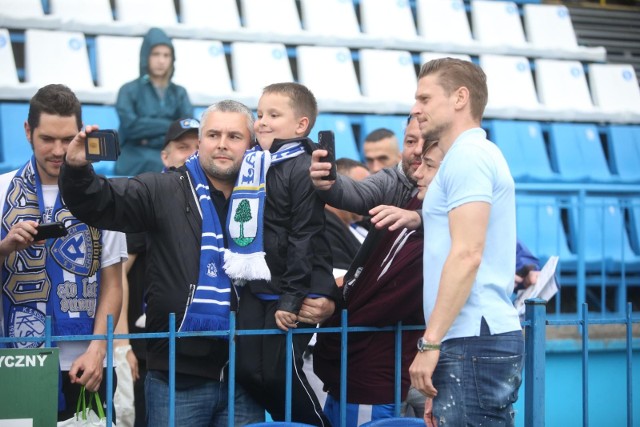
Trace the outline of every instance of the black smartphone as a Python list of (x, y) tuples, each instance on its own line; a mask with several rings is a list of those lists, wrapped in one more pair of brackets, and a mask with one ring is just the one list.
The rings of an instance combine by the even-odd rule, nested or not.
[(36, 234), (34, 237), (34, 241), (38, 241), (66, 236), (68, 232), (66, 228), (62, 222), (53, 222), (51, 223), (43, 223), (38, 225)]
[(112, 161), (117, 160), (120, 154), (119, 139), (117, 130), (98, 130), (87, 134), (87, 140), (85, 148), (86, 152), (86, 160), (99, 161), (108, 160)]
[(318, 131), (318, 142), (319, 148), (326, 150), (328, 153), (328, 155), (320, 159), (323, 162), (328, 162), (332, 164), (329, 175), (322, 178), (324, 180), (335, 180), (337, 177), (337, 173), (335, 153), (335, 137), (333, 131), (327, 130), (329, 131)]

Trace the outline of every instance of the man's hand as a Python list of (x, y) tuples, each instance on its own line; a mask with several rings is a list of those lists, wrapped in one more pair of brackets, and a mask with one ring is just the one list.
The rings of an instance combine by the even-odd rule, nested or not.
[(99, 129), (97, 125), (88, 125), (76, 135), (69, 145), (66, 154), (66, 162), (69, 166), (76, 167), (81, 167), (91, 163), (86, 160), (86, 148), (85, 150), (87, 135), (90, 133)]
[(73, 363), (69, 372), (69, 376), (72, 384), (78, 384), (85, 385), (86, 389), (91, 392), (98, 390), (103, 376), (103, 366), (105, 355), (103, 347), (104, 343), (100, 343), (96, 341), (92, 341), (86, 352), (77, 358)]
[(335, 310), (335, 302), (328, 298), (323, 297), (319, 298), (305, 298), (302, 305), (297, 318), (299, 322), (310, 324), (318, 324), (323, 322), (331, 316)]
[(133, 351), (133, 350), (129, 349), (126, 354), (126, 358), (131, 370), (132, 378), (135, 381), (139, 380), (140, 377), (139, 372), (138, 360)]
[(437, 427), (438, 423), (438, 422), (432, 411), (433, 409), (433, 399), (428, 397), (427, 396), (425, 403), (425, 408), (423, 416), (423, 418), (427, 427)]
[(275, 318), (278, 328), (284, 331), (288, 331), (289, 328), (297, 328), (297, 322), (296, 320), (297, 316), (293, 313), (287, 311), (281, 310), (277, 310), (275, 313)]
[(402, 209), (394, 206), (384, 205), (380, 205), (370, 210), (369, 213), (372, 217), (370, 222), (375, 225), (376, 229), (382, 229), (387, 228), (391, 231), (397, 230), (402, 228), (406, 228), (410, 230), (416, 230), (422, 225), (421, 216), (415, 211)]
[(429, 398), (433, 398), (437, 395), (437, 391), (432, 383), (432, 376), (439, 359), (440, 351), (434, 350), (430, 350), (422, 352), (418, 352), (409, 369), (411, 380), (411, 385)]
[(5, 258), (14, 252), (23, 250), (30, 246), (34, 241), (34, 237), (37, 231), (38, 222), (29, 220), (21, 221), (13, 225), (5, 237), (0, 243), (0, 257)]
[(328, 151), (321, 149), (317, 149), (312, 154), (311, 164), (309, 170), (311, 179), (314, 187), (318, 190), (329, 190), (336, 181), (323, 180), (322, 177), (328, 176), (331, 168), (332, 164), (328, 162), (321, 162), (320, 159), (328, 155)]

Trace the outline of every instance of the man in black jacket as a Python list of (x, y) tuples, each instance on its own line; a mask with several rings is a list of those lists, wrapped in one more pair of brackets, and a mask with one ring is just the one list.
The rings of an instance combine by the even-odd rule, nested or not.
[[(96, 175), (85, 157), (85, 136), (96, 128), (88, 125), (70, 144), (59, 182), (63, 196), (71, 211), (88, 223), (126, 232), (148, 231), (147, 306), (147, 332), (166, 332), (169, 328), (169, 313), (175, 313), (176, 329), (184, 323), (188, 303), (190, 311), (202, 279), (201, 261), (207, 248), (201, 243), (206, 236), (203, 231), (208, 227), (206, 211), (224, 227), (228, 210), (228, 201), (244, 154), (253, 139), (253, 115), (247, 107), (234, 101), (223, 101), (212, 106), (203, 114), (200, 127), (200, 151), (185, 166), (163, 173), (147, 173), (130, 179), (122, 178), (108, 179)], [(228, 340), (213, 338), (183, 338), (176, 341), (175, 425), (204, 426), (227, 426), (227, 389), (225, 368), (228, 361)], [(149, 371), (145, 383), (148, 426), (168, 425), (169, 411), (168, 397), (169, 343), (167, 339), (151, 339), (148, 344), (147, 362)], [(235, 408), (235, 425), (244, 425), (264, 419), (264, 410), (248, 397), (240, 385), (236, 385)], [(227, 294), (226, 310), (234, 310), (237, 304), (235, 289), (230, 285)], [(204, 269), (209, 276), (223, 276), (223, 268)], [(201, 182), (193, 171), (194, 166), (203, 173)], [(226, 233), (220, 233), (219, 240), (226, 247)], [(208, 186), (209, 191), (202, 196), (195, 196)]]

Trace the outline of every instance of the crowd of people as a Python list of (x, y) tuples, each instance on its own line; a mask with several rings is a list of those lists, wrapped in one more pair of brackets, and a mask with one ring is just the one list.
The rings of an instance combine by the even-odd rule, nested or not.
[[(228, 400), (234, 400), (236, 426), (264, 421), (266, 412), (275, 420), (285, 420), (286, 358), (292, 356), (291, 420), (317, 426), (340, 426), (340, 352), (347, 351), (347, 426), (394, 415), (395, 338), (393, 333), (351, 334), (344, 350), (338, 334), (316, 334), (312, 365), (327, 394), (323, 407), (302, 368), (316, 326), (340, 326), (340, 309), (348, 309), (349, 326), (425, 325), (425, 330), (402, 333), (401, 395), (407, 415), (424, 418), (427, 425), (514, 425), (513, 403), (517, 400), (525, 346), (519, 319), (510, 299), (515, 287), (534, 283), (537, 261), (515, 238), (515, 185), (503, 156), (479, 125), (487, 102), (486, 76), (474, 63), (448, 58), (424, 63), (400, 148), (393, 132), (380, 128), (366, 137), (363, 163), (340, 158), (336, 180), (325, 180), (332, 166), (309, 136), (319, 111), (311, 90), (297, 83), (275, 83), (263, 88), (256, 114), (235, 100), (219, 101), (195, 119), (185, 90), (171, 82), (175, 53), (169, 38), (155, 28), (143, 39), (140, 78), (123, 86), (118, 97), (122, 151), (115, 170), (124, 177), (107, 178), (96, 174), (86, 155), (87, 138), (99, 127), (82, 122), (80, 102), (68, 87), (54, 84), (41, 88), (31, 100), (24, 131), (34, 153), (19, 170), (0, 176), (2, 289), (0, 312), (0, 337), (43, 336), (45, 316), (53, 316), (54, 335), (105, 334), (107, 314), (117, 320), (116, 333), (169, 331), (169, 314), (174, 312), (177, 331), (228, 331), (230, 311), (237, 312), (237, 329), (309, 329), (309, 333), (294, 334), (291, 348), (282, 334), (237, 336), (235, 396), (228, 396), (229, 338), (180, 338), (175, 349), (175, 426), (228, 426)], [(118, 363), (131, 371), (127, 382), (135, 399), (135, 425), (163, 426), (170, 421), (168, 339), (117, 341)], [(81, 386), (105, 396), (106, 342), (60, 342), (59, 421), (73, 416)], [(70, 234), (41, 242), (34, 239), (39, 224), (62, 221)], [(24, 348), (42, 344), (16, 342), (9, 346)]]

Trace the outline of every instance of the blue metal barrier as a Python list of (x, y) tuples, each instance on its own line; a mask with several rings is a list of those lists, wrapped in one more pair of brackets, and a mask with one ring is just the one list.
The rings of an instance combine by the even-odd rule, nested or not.
[[(112, 316), (108, 317), (106, 335), (51, 336), (51, 318), (47, 317), (44, 337), (0, 338), (0, 343), (23, 342), (42, 342), (49, 348), (52, 342), (70, 341), (107, 340), (107, 391), (106, 406), (107, 425), (111, 425), (113, 402), (113, 339), (143, 339), (156, 338), (169, 339), (169, 427), (175, 426), (175, 354), (176, 339), (190, 337), (218, 337), (225, 336), (286, 334), (287, 348), (291, 348), (293, 333), (341, 333), (341, 369), (340, 426), (346, 426), (346, 412), (347, 346), (349, 333), (364, 332), (394, 332), (396, 337), (395, 356), (395, 416), (399, 416), (401, 403), (400, 386), (401, 337), (403, 331), (424, 329), (424, 325), (404, 326), (400, 323), (394, 326), (378, 327), (347, 326), (348, 312), (343, 309), (340, 327), (308, 329), (291, 329), (286, 333), (279, 330), (237, 330), (235, 312), (231, 312), (229, 331), (185, 332), (175, 332), (175, 314), (170, 315), (168, 332), (156, 333), (115, 334)], [(588, 404), (589, 389), (588, 384), (589, 348), (588, 328), (590, 324), (624, 324), (626, 328), (626, 411), (627, 427), (633, 426), (633, 397), (632, 368), (633, 344), (632, 329), (633, 323), (640, 323), (640, 319), (633, 319), (631, 302), (627, 304), (627, 314), (621, 318), (589, 318), (587, 304), (582, 304), (581, 318), (569, 320), (549, 320), (546, 315), (546, 301), (539, 299), (526, 300), (526, 311), (524, 323), (525, 341), (524, 391), (521, 396), (525, 403), (524, 418), (526, 427), (545, 427), (545, 401), (546, 325), (575, 325), (582, 329), (582, 405), (583, 427), (589, 425)], [(291, 393), (292, 357), (289, 351), (286, 361), (286, 392), (285, 421), (291, 421)], [(235, 359), (236, 347), (234, 339), (229, 339), (229, 367), (228, 386), (229, 396), (235, 396)], [(228, 403), (229, 427), (233, 426), (234, 414), (234, 399), (230, 398)]]

